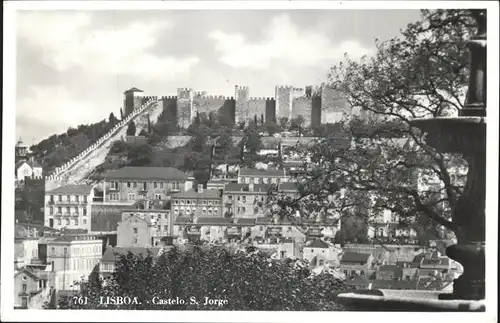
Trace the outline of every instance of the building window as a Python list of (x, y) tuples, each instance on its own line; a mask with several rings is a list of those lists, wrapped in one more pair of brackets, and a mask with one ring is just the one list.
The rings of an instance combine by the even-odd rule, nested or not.
[(208, 201), (208, 205), (213, 205), (213, 201)]
[(240, 196), (237, 196), (237, 201), (240, 201)]
[(50, 195), (50, 201), (53, 202), (54, 202), (54, 195)]
[(242, 213), (245, 213), (246, 212), (246, 208), (244, 207), (241, 208)]
[(164, 232), (167, 232), (168, 231), (168, 227), (166, 224), (164, 227)]
[(178, 214), (179, 212), (178, 208), (175, 208), (174, 211), (175, 214)]
[(22, 284), (22, 288), (23, 292), (27, 292), (27, 284)]
[(68, 214), (69, 216), (70, 212), (70, 207), (66, 207), (66, 214)]
[(134, 242), (132, 243), (137, 244), (138, 243), (138, 239), (136, 238), (134, 238)]
[(138, 229), (137, 228), (133, 228), (133, 233), (136, 234), (138, 233)]
[(137, 182), (133, 182), (133, 188), (137, 188)]
[(346, 277), (348, 275), (348, 271), (346, 270), (343, 271), (343, 272), (345, 275)]
[(49, 207), (49, 211), (50, 215), (53, 215), (54, 211), (54, 208), (53, 207)]
[(260, 231), (263, 231), (264, 229), (263, 225), (262, 227), (261, 225), (259, 228)]
[(79, 208), (77, 207), (75, 207), (75, 214), (77, 214), (78, 216), (79, 212)]
[(61, 202), (62, 200), (62, 195), (59, 195), (58, 197), (58, 201)]
[(352, 270), (351, 273), (352, 276), (356, 275), (356, 271), (354, 270)]
[(153, 188), (156, 189), (158, 188), (158, 183), (157, 182), (153, 182)]
[(205, 200), (203, 200), (202, 203), (202, 205), (207, 205), (207, 201)]
[(86, 216), (87, 214), (87, 210), (85, 207), (83, 210), (83, 215)]
[(58, 207), (58, 214), (62, 214), (62, 208), (60, 207)]
[(207, 214), (207, 210), (205, 207), (202, 211), (203, 215), (206, 215)]
[(246, 196), (242, 196), (242, 202), (245, 203), (246, 203), (246, 199), (247, 201)]
[(57, 222), (58, 225), (61, 225), (62, 223), (61, 219), (58, 219)]
[(147, 190), (147, 182), (143, 182), (143, 190)]
[(83, 196), (84, 200), (84, 203), (87, 203), (87, 196), (85, 195)]
[(360, 275), (364, 275), (364, 270), (361, 270), (360, 273)]
[(212, 210), (210, 207), (208, 210), (208, 215), (212, 215)]
[(79, 225), (79, 223), (78, 219), (75, 219), (74, 221), (74, 225), (77, 226)]
[(187, 205), (190, 205), (191, 203), (190, 199), (189, 201), (188, 199), (186, 202)]
[(131, 188), (131, 182), (127, 182), (127, 188)]
[(80, 196), (78, 195), (75, 196), (75, 201), (78, 202), (79, 202), (80, 198)]
[(231, 201), (233, 200), (233, 196), (232, 195), (228, 195), (228, 200)]
[(190, 208), (186, 208), (186, 214), (190, 214), (191, 213), (191, 209)]
[(162, 189), (164, 188), (164, 182), (160, 182), (159, 185), (161, 190)]
[(87, 222), (86, 219), (83, 219), (83, 223), (84, 225), (88, 223)]
[(155, 198), (158, 200), (161, 200), (162, 198), (161, 194), (155, 194)]
[(184, 205), (185, 203), (186, 205), (186, 201), (185, 200), (181, 200), (180, 203)]
[(411, 279), (410, 275), (406, 275), (406, 280), (410, 280)]

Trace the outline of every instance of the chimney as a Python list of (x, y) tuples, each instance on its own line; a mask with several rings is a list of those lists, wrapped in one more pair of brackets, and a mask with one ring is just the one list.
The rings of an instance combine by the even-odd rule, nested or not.
[(203, 193), (203, 184), (198, 184), (198, 193)]

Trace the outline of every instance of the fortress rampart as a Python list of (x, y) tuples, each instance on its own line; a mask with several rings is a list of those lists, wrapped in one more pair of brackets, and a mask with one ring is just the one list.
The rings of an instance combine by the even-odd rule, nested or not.
[(188, 128), (196, 116), (202, 114), (222, 114), (237, 124), (243, 122), (248, 123), (251, 119), (259, 122), (273, 121), (279, 123), (282, 118), (286, 118), (289, 122), (293, 119), (302, 116), (304, 120), (304, 126), (316, 126), (322, 123), (331, 123), (339, 121), (345, 114), (350, 114), (349, 107), (337, 91), (325, 86), (308, 86), (304, 88), (298, 88), (290, 86), (275, 86), (275, 97), (251, 97), (249, 86), (235, 85), (235, 96), (211, 95), (204, 91), (195, 91), (191, 88), (178, 88), (176, 96), (168, 96), (154, 97), (162, 101), (165, 113), (172, 119), (176, 121), (180, 128)]

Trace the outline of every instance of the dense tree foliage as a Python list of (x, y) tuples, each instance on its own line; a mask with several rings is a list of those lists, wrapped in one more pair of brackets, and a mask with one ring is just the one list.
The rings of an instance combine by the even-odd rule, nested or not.
[[(82, 289), (81, 296), (87, 297), (88, 305), (74, 304), (72, 297), (59, 300), (59, 308), (72, 309), (78, 308), (91, 309), (141, 309), (164, 310), (266, 310), (271, 311), (290, 310), (297, 311), (342, 310), (341, 306), (334, 301), (337, 293), (348, 290), (343, 282), (325, 274), (312, 277), (308, 269), (291, 260), (270, 260), (266, 254), (255, 252), (253, 247), (247, 251), (215, 245), (190, 245), (183, 247), (174, 247), (157, 258), (146, 256), (129, 254), (120, 258), (117, 263), (116, 270), (111, 279), (104, 281), (93, 278)], [(119, 296), (136, 297), (141, 304), (117, 305), (99, 304), (100, 297)], [(153, 299), (175, 299), (178, 297), (185, 300), (186, 305), (167, 305), (153, 304)], [(228, 303), (221, 305), (204, 305), (205, 297), (214, 300), (222, 300)], [(189, 302), (193, 296), (199, 304)]]
[(457, 227), (450, 217), (453, 208), (457, 207), (465, 178), (457, 174), (456, 169), (467, 164), (460, 156), (440, 153), (426, 143), (424, 134), (412, 126), (411, 120), (421, 117), (433, 117), (455, 115), (464, 104), (468, 67), (468, 51), (465, 44), (473, 28), (469, 12), (465, 10), (422, 10), (422, 19), (407, 26), (400, 36), (384, 42), (376, 42), (377, 53), (358, 62), (351, 60), (347, 57), (347, 61), (332, 68), (330, 76), (330, 84), (343, 94), (351, 106), (367, 112), (363, 118), (341, 124), (343, 132), (353, 139), (349, 148), (338, 148), (335, 136), (322, 137), (310, 150), (315, 167), (309, 174), (311, 179), (301, 184), (301, 197), (283, 209), (302, 209), (304, 214), (319, 214), (332, 210), (342, 214), (369, 199), (366, 215), (367, 221), (377, 221), (376, 216), (387, 210), (401, 217), (401, 226), (417, 222), (444, 226), (455, 231)]

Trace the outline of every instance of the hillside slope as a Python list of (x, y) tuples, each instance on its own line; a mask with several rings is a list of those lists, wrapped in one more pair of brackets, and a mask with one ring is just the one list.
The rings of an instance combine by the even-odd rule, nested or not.
[(46, 179), (45, 189), (50, 190), (63, 185), (83, 183), (94, 168), (103, 163), (114, 141), (125, 138), (128, 125), (134, 120), (138, 134), (143, 129), (147, 129), (148, 125), (148, 115), (151, 120), (156, 120), (161, 113), (163, 109), (161, 102), (157, 100), (153, 100), (141, 111), (137, 115), (132, 117), (116, 129), (108, 136), (97, 145), (91, 149), (82, 157), (77, 159), (71, 164), (58, 170), (55, 175)]

